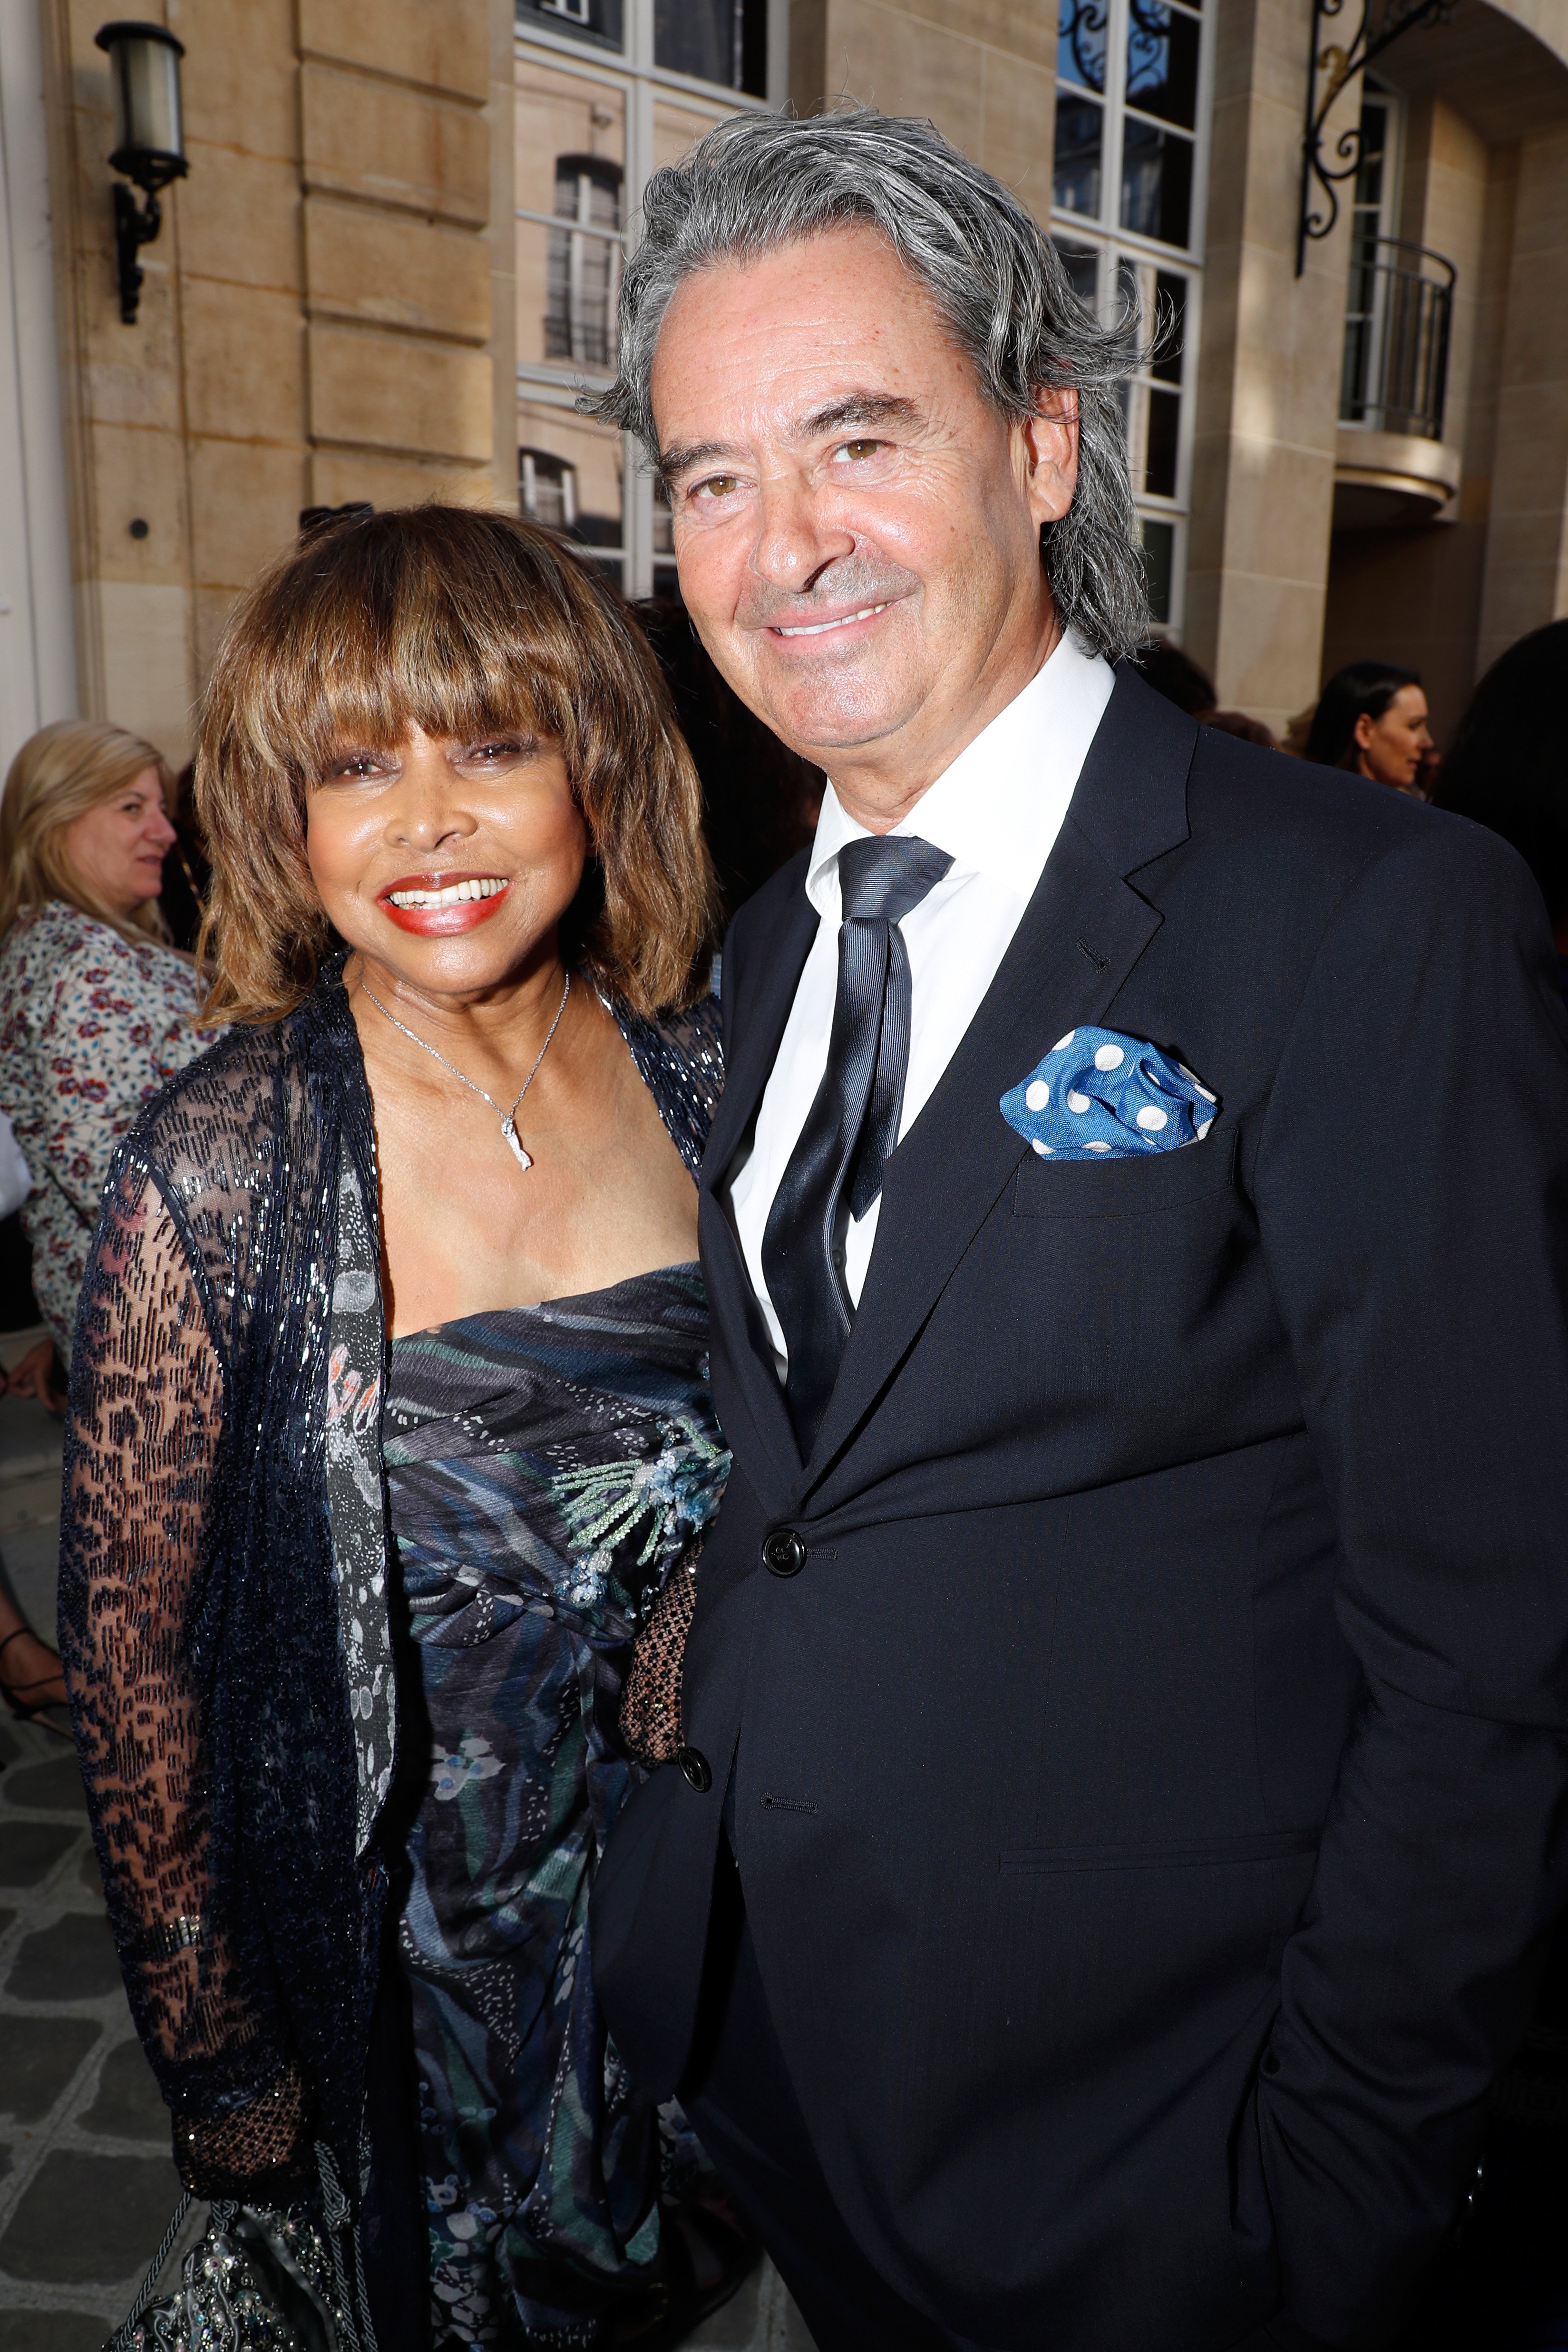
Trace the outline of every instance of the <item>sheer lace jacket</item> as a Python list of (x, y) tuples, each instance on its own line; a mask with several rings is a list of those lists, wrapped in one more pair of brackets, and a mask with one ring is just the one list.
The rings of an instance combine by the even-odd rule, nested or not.
[[(175, 2120), (219, 2129), (254, 2103), (292, 2105), (279, 2085), (301, 2084), (314, 2128), (353, 2178), (387, 1875), (374, 1836), (396, 1755), (379, 1418), (387, 1350), (379, 1276), (378, 1192), (370, 1094), (338, 964), (295, 1014), (268, 1030), (237, 1031), (173, 1081), (115, 1153), (82, 1290), (73, 1359), (61, 1545), (60, 1632), (98, 1853), (133, 2016)], [(694, 1174), (721, 1080), (712, 1000), (656, 1028), (615, 1007), (626, 1041)]]

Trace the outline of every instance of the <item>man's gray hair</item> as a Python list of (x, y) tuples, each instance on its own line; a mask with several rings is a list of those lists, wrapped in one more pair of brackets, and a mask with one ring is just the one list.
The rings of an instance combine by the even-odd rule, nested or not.
[(626, 266), (620, 296), (619, 373), (611, 388), (582, 406), (638, 436), (652, 457), (658, 452), (649, 390), (656, 342), (668, 305), (682, 278), (716, 262), (741, 261), (862, 221), (879, 229), (929, 291), (993, 404), (1010, 418), (1034, 415), (1038, 387), (1067, 387), (1078, 394), (1079, 445), (1078, 485), (1068, 514), (1042, 532), (1042, 557), (1059, 618), (1089, 649), (1115, 659), (1146, 640), (1149, 616), (1120, 390), (1142, 358), (1126, 319), (1107, 328), (1074, 292), (1060, 258), (1026, 208), (925, 121), (885, 116), (872, 109), (848, 108), (805, 120), (776, 113), (748, 113), (720, 123), (678, 163), (659, 169), (647, 183), (641, 239)]

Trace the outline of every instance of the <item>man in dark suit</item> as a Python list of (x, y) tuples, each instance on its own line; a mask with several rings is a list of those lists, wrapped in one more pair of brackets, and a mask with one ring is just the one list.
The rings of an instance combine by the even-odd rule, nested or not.
[(1028, 215), (926, 127), (862, 114), (731, 121), (653, 184), (623, 303), (622, 378), (604, 407), (660, 453), (687, 604), (713, 657), (753, 709), (831, 778), (816, 841), (736, 919), (723, 958), (728, 1081), (703, 1175), (715, 1399), (735, 1460), (686, 1649), (681, 1752), (627, 1806), (601, 1868), (592, 1920), (595, 1973), (619, 2050), (647, 2087), (680, 2094), (800, 2301), (822, 2352), (1166, 2352), (1387, 2344), (1471, 2186), (1487, 2084), (1523, 2030), (1545, 1933), (1563, 1897), (1568, 1727), (1564, 1448), (1568, 1436), (1568, 1051), (1549, 933), (1526, 871), (1495, 838), (1389, 794), (1198, 729), (1121, 666), (1144, 622), (1117, 387), (1130, 355), (1079, 304)]

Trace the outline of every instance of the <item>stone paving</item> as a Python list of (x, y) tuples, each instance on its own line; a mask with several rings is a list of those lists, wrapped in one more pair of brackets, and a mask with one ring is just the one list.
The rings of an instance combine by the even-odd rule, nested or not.
[[(134, 2035), (110, 1937), (77, 1769), (68, 1748), (47, 1731), (0, 1716), (0, 2344), (5, 2352), (95, 2352), (123, 2315), (181, 2194), (169, 2150), (166, 2113)], [(54, 1626), (60, 1430), (37, 1405), (0, 1397), (0, 1554), (22, 1607), (40, 1632)], [(689, 2340), (695, 2352), (815, 2352), (799, 2315), (771, 2266), (765, 2264), (733, 2302)], [(0, 1360), (15, 1360), (35, 1335), (20, 1333), (0, 1339)], [(193, 2240), (205, 2217), (198, 2208), (188, 2228)]]

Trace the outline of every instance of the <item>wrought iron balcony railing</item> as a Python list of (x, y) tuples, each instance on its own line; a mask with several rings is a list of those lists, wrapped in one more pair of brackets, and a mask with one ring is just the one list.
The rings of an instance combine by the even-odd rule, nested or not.
[(1348, 292), (1340, 421), (1436, 441), (1442, 438), (1455, 268), (1444, 257), (1400, 240), (1357, 234), (1352, 248)]

